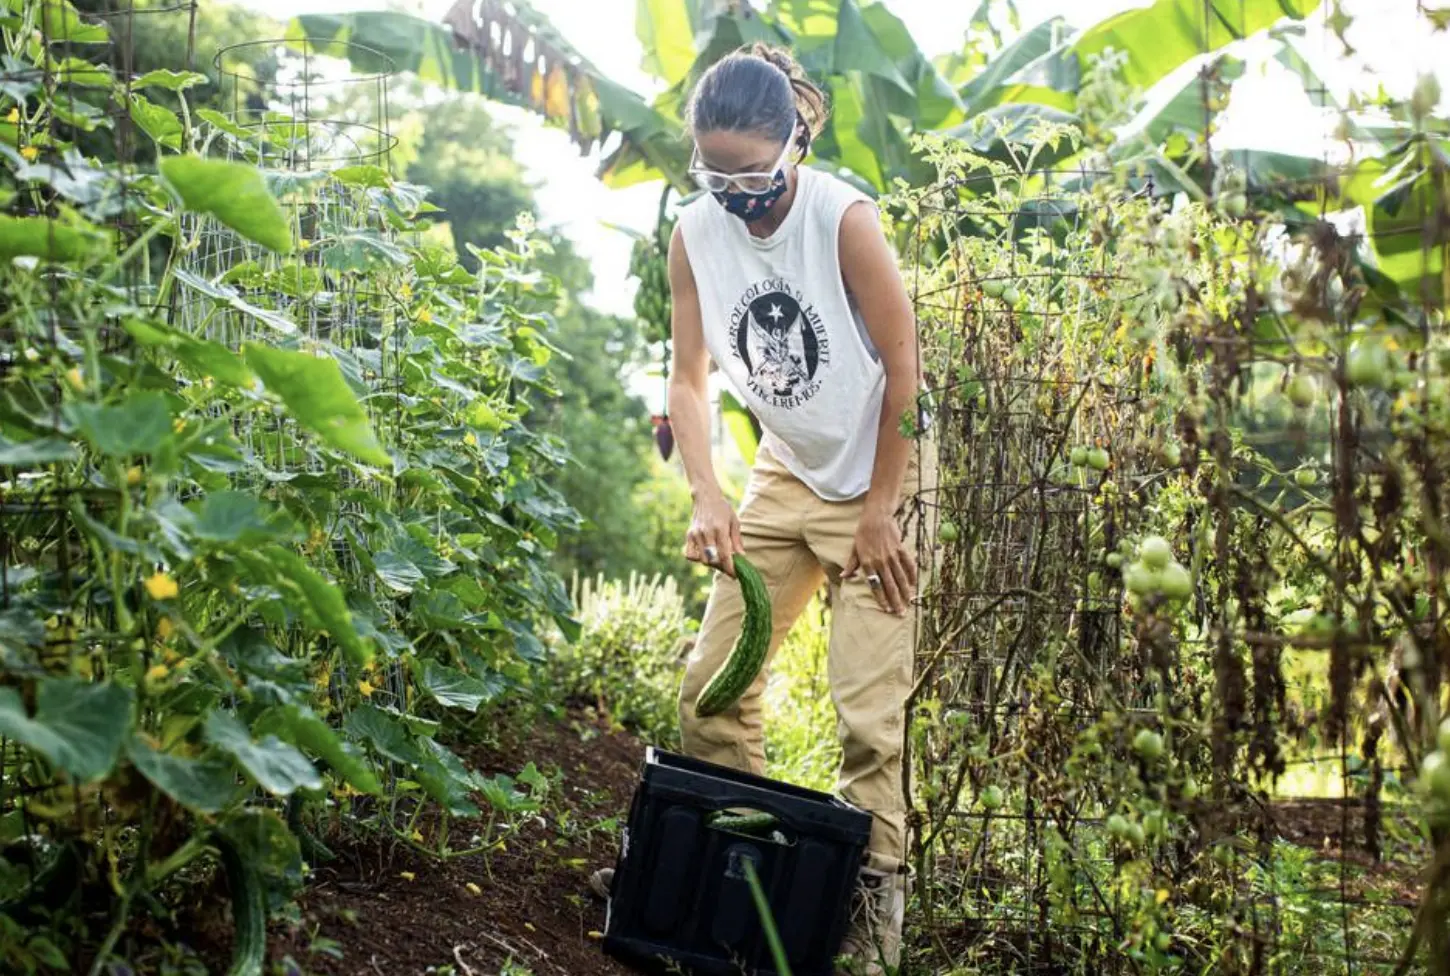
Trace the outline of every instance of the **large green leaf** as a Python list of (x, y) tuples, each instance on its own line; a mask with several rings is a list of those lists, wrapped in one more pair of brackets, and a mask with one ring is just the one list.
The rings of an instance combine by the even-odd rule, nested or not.
[(1243, 61), (1230, 55), (1222, 55), (1164, 101), (1160, 109), (1146, 112), (1129, 127), (1130, 131), (1140, 131), (1151, 143), (1162, 144), (1175, 133), (1182, 133), (1195, 138), (1201, 137), (1205, 132), (1212, 133), (1212, 126), (1218, 114), (1205, 104), (1204, 92), (1206, 85), (1230, 85), (1242, 77), (1246, 69)]
[(285, 526), (285, 520), (279, 511), (251, 494), (238, 491), (218, 491), (209, 493), (194, 507), (195, 519), (191, 526), (192, 534), (198, 538), (215, 542), (248, 545), (253, 545), (275, 539)]
[(245, 360), (269, 390), (281, 398), (291, 415), (303, 426), (317, 434), (325, 443), (374, 465), (391, 466), (391, 458), (377, 439), (366, 414), (346, 382), (335, 360), (302, 352), (249, 343), (243, 349)]
[(294, 246), (286, 214), (268, 189), (261, 173), (255, 166), (227, 160), (207, 159), (192, 154), (164, 157), (159, 164), (162, 175), (177, 192), (186, 208), (192, 211), (210, 215), (244, 237), (279, 253), (291, 253)]
[(295, 890), (303, 881), (303, 862), (298, 838), (275, 810), (250, 807), (233, 812), (221, 825), (221, 829), (236, 845), (241, 856), (263, 874), (267, 888)]
[(1083, 31), (1071, 44), (1071, 50), (1084, 62), (1110, 48), (1128, 54), (1123, 81), (1144, 91), (1193, 58), (1214, 52), (1228, 43), (1248, 37), (1285, 19), (1304, 20), (1321, 5), (1321, 0), (1158, 0), (1149, 6), (1121, 13)]
[(199, 376), (209, 376), (225, 384), (236, 387), (249, 387), (254, 376), (238, 356), (220, 343), (192, 336), (164, 324), (136, 319), (128, 319), (123, 324), (127, 332), (139, 343), (146, 346), (165, 349), (177, 360)]
[(423, 756), (412, 736), (402, 724), (385, 712), (370, 704), (364, 704), (349, 712), (343, 723), (343, 730), (349, 737), (370, 747), (380, 755), (408, 766), (415, 766), (423, 762)]
[[(180, 150), (184, 130), (181, 120), (176, 113), (165, 107), (154, 103), (138, 92), (132, 92), (129, 97), (130, 102), (129, 113), (132, 121), (154, 141), (159, 145), (175, 150)], [(118, 101), (125, 98), (125, 92), (122, 88), (118, 93)]]
[(180, 72), (167, 69), (158, 69), (150, 71), (139, 77), (132, 84), (132, 89), (138, 89), (152, 87), (160, 88), (174, 92), (182, 91), (198, 84), (205, 84), (208, 80), (205, 75), (192, 71), (184, 71)]
[(372, 650), (358, 633), (342, 593), (296, 553), (279, 545), (269, 545), (262, 551), (261, 556), (280, 577), (294, 588), (301, 600), (301, 606), (309, 614), (316, 625), (326, 630), (330, 637), (340, 645), (354, 665), (363, 666), (372, 660)]
[(58, 438), (40, 438), (24, 441), (11, 441), (0, 434), (0, 466), (17, 466), (74, 460), (77, 456), (75, 447), (68, 441)]
[(98, 257), (110, 248), (109, 236), (99, 228), (79, 220), (65, 221), (32, 216), (18, 217), (0, 214), (0, 260), (7, 261), (17, 257), (35, 257), (47, 260), (70, 263)]
[(139, 736), (132, 736), (127, 746), (127, 756), (141, 774), (160, 790), (188, 809), (202, 813), (217, 813), (229, 805), (239, 793), (236, 774), (230, 764), (214, 759), (198, 759), (155, 750)]
[(231, 713), (215, 709), (205, 720), (205, 733), (208, 741), (234, 758), (261, 788), (274, 795), (287, 796), (298, 790), (316, 790), (322, 787), (321, 778), (309, 760), (297, 748), (273, 735), (269, 734), (254, 742), (245, 726)]
[(913, 130), (925, 130), (955, 124), (965, 117), (964, 106), (953, 87), (937, 70), (934, 64), (920, 49), (903, 21), (884, 4), (877, 3), (862, 7), (861, 14), (864, 24), (881, 49), (894, 63), (898, 73), (911, 89), (904, 94), (892, 88), (882, 89), (894, 111), (910, 120)]
[(172, 433), (172, 418), (165, 395), (157, 391), (130, 391), (120, 404), (104, 404), (85, 402), (73, 402), (66, 405), (63, 412), (100, 453), (120, 457), (156, 452)]
[(94, 24), (82, 20), (76, 8), (67, 0), (7, 0), (7, 6), (15, 15), (24, 16), (27, 7), (31, 7), (35, 25), (40, 28), (48, 44), (102, 44), (110, 41), (110, 31), (104, 23)]
[(0, 736), (9, 738), (37, 752), (57, 768), (83, 783), (96, 781), (106, 776), (114, 767), (122, 746), (131, 732), (133, 695), (130, 689), (109, 682), (92, 682), (71, 678), (42, 678), (37, 683), (35, 716), (30, 716), (18, 691), (11, 687), (0, 687)]
[(343, 741), (330, 725), (306, 707), (293, 705), (287, 708), (286, 719), (293, 741), (299, 746), (319, 756), (348, 783), (360, 792), (376, 795), (381, 792), (381, 785), (366, 760), (353, 746)]
[(695, 62), (696, 54), (695, 38), (697, 31), (692, 21), (690, 5), (686, 0), (636, 0), (636, 34), (643, 48), (642, 68), (672, 85), (686, 77)]
[(216, 301), (229, 306), (284, 335), (293, 335), (298, 331), (296, 325), (276, 311), (259, 307), (248, 302), (232, 287), (223, 283), (209, 280), (185, 269), (177, 268), (173, 272), (177, 280), (187, 287)]
[(958, 91), (968, 113), (972, 114), (1001, 101), (999, 90), (1017, 73), (1026, 69), (1052, 51), (1059, 49), (1071, 35), (1071, 28), (1059, 17), (1054, 17), (1026, 31), (990, 59), (986, 65)]
[(486, 681), (472, 676), (462, 671), (432, 660), (428, 660), (415, 667), (420, 686), (436, 701), (445, 707), (461, 708), (473, 713), (481, 705), (496, 699), (506, 688), (496, 675)]

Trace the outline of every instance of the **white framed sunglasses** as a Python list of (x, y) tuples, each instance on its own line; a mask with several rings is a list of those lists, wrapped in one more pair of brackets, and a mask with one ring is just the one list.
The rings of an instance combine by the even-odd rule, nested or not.
[(776, 174), (784, 164), (791, 150), (792, 143), (787, 141), (778, 159), (768, 172), (751, 172), (728, 174), (715, 171), (699, 165), (698, 148), (693, 149), (688, 172), (698, 185), (711, 192), (723, 192), (732, 184), (745, 193), (756, 196), (765, 194), (770, 190), (774, 182)]

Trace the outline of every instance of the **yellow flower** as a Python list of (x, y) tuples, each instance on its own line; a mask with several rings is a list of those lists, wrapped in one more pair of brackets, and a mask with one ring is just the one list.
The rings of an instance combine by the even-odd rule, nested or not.
[(78, 368), (72, 367), (66, 374), (66, 378), (70, 386), (75, 390), (79, 392), (84, 390), (84, 380), (80, 370)]
[(159, 600), (174, 598), (179, 594), (179, 586), (166, 572), (158, 572), (144, 580), (144, 586), (152, 599)]
[(411, 834), (411, 839), (418, 843), (423, 843), (425, 839), (420, 830), (414, 830)]
[(186, 426), (186, 421), (182, 418), (175, 418), (173, 425), (174, 432), (179, 434), (185, 430)]
[(420, 311), (418, 316), (418, 320), (423, 323), (430, 323), (432, 320), (431, 310), (425, 308)]
[(357, 686), (360, 693), (365, 697), (370, 697), (376, 689), (369, 681), (365, 680), (359, 681)]
[(133, 486), (139, 484), (142, 478), (142, 474), (141, 469), (137, 466), (131, 466), (126, 473), (126, 481), (128, 485)]
[(33, 162), (38, 158), (39, 154), (38, 148), (34, 146), (25, 146), (20, 149), (20, 153), (26, 161)]
[(163, 641), (169, 640), (174, 632), (174, 626), (170, 618), (164, 617), (157, 622), (157, 636)]
[(6, 123), (17, 124), (19, 120), (19, 115), (18, 106), (12, 108), (5, 118)]
[(308, 238), (299, 238), (298, 243), (299, 248), (304, 249), (310, 246), (311, 242)]
[(1156, 903), (1160, 905), (1168, 901), (1170, 897), (1170, 892), (1166, 889), (1158, 889), (1155, 895)]
[(465, 885), (466, 889), (472, 894), (476, 896), (481, 895), (481, 890), (477, 884), (473, 882), (467, 882)]
[(465, 443), (471, 446), (476, 446), (477, 442), (476, 436), (471, 432), (466, 434), (464, 439)]
[(407, 881), (411, 881), (415, 880), (415, 874), (410, 871), (401, 871), (399, 875), (402, 878)]
[(410, 285), (406, 282), (401, 285), (400, 292), (401, 297), (406, 300), (411, 298), (413, 293)]
[(157, 681), (165, 677), (169, 671), (168, 667), (164, 664), (155, 664), (146, 672), (146, 679), (149, 681)]

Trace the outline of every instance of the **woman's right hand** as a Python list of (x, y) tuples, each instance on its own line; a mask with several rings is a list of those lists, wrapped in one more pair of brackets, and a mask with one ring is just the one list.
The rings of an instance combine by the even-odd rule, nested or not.
[(739, 522), (734, 510), (722, 494), (716, 492), (696, 498), (691, 525), (687, 533), (684, 554), (686, 559), (714, 567), (730, 576), (734, 576), (733, 555), (744, 551)]

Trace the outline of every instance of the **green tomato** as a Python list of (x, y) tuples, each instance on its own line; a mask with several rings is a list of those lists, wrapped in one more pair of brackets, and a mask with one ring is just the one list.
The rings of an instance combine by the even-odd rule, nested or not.
[(1181, 791), (1183, 798), (1190, 801), (1196, 798), (1199, 794), (1200, 788), (1195, 778), (1189, 777), (1184, 782)]
[(1177, 467), (1181, 462), (1181, 452), (1179, 447), (1176, 443), (1171, 442), (1163, 444), (1160, 454), (1163, 463), (1170, 467)]
[(1162, 537), (1157, 535), (1151, 535), (1144, 538), (1139, 546), (1138, 555), (1143, 564), (1149, 569), (1160, 570), (1168, 566), (1173, 557), (1171, 545)]
[(1378, 339), (1368, 338), (1355, 341), (1351, 346), (1345, 365), (1347, 378), (1352, 385), (1372, 388), (1383, 388), (1388, 380), (1388, 374), (1391, 367), (1389, 353)]
[(995, 785), (988, 785), (980, 794), (979, 801), (983, 809), (990, 811), (1000, 808), (1003, 802), (1003, 794), (1000, 788)]
[(1429, 795), (1438, 798), (1441, 802), (1450, 804), (1450, 760), (1445, 753), (1437, 750), (1426, 756), (1420, 770), (1419, 780), (1420, 788)]
[(1181, 564), (1174, 562), (1159, 572), (1159, 592), (1170, 600), (1184, 600), (1190, 597), (1193, 591), (1193, 580), (1190, 572)]
[(945, 519), (940, 525), (938, 529), (938, 536), (942, 542), (953, 543), (959, 538), (959, 534), (958, 529), (954, 522)]
[(1153, 811), (1144, 817), (1143, 824), (1146, 835), (1151, 838), (1158, 839), (1164, 835), (1166, 828), (1165, 818), (1161, 811)]
[(1112, 569), (1119, 569), (1123, 564), (1123, 555), (1118, 552), (1111, 552), (1105, 558), (1105, 564)]
[(1222, 211), (1227, 215), (1234, 218), (1242, 217), (1247, 211), (1248, 202), (1245, 194), (1241, 192), (1228, 193), (1221, 200)]
[(1098, 471), (1106, 471), (1110, 463), (1110, 458), (1107, 451), (1101, 448), (1093, 448), (1087, 451), (1086, 458), (1087, 465), (1091, 468)]
[(1308, 488), (1316, 484), (1318, 479), (1315, 471), (1311, 468), (1299, 468), (1294, 475), (1294, 480), (1297, 486)]
[(1286, 390), (1286, 394), (1295, 407), (1303, 409), (1312, 406), (1316, 398), (1317, 391), (1315, 381), (1309, 376), (1299, 372), (1290, 381)]
[(981, 282), (980, 286), (984, 295), (991, 298), (1001, 298), (1006, 287), (1005, 283), (998, 279), (989, 279)]
[(1153, 760), (1158, 758), (1162, 755), (1164, 748), (1162, 736), (1155, 731), (1148, 729), (1142, 729), (1136, 735), (1132, 744), (1134, 751), (1142, 758), (1146, 760)]
[(1141, 824), (1134, 822), (1129, 824), (1128, 835), (1128, 840), (1131, 845), (1135, 847), (1141, 847), (1145, 841), (1145, 833)]
[(1154, 938), (1154, 945), (1157, 950), (1161, 952), (1165, 952), (1171, 947), (1171, 937), (1166, 933), (1160, 931)]
[(1007, 285), (1001, 293), (1001, 298), (1008, 306), (1016, 306), (1020, 298), (1020, 292), (1014, 285)]
[(1129, 592), (1139, 596), (1145, 596), (1158, 592), (1159, 578), (1157, 573), (1145, 566), (1140, 562), (1133, 562), (1125, 569), (1123, 575), (1125, 585)]
[(1125, 817), (1120, 814), (1115, 813), (1109, 817), (1106, 823), (1107, 830), (1111, 836), (1120, 840), (1126, 838), (1129, 833), (1129, 824)]
[(1080, 446), (1071, 449), (1069, 457), (1070, 463), (1075, 466), (1080, 467), (1084, 466), (1087, 462), (1087, 448)]

